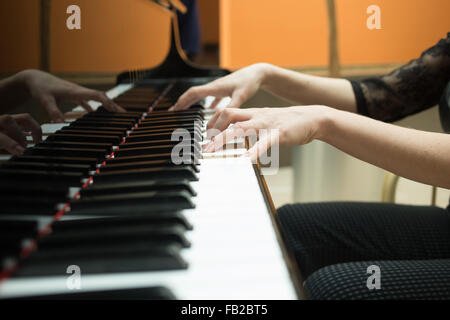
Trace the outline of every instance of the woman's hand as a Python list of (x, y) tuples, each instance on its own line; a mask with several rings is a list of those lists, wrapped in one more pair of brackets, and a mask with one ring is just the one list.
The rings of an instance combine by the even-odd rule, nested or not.
[(27, 144), (25, 132), (31, 132), (34, 143), (40, 142), (42, 138), (42, 130), (38, 123), (28, 114), (20, 114), (16, 115), (0, 115), (0, 148), (6, 150), (14, 155), (19, 155), (24, 152)]
[(88, 111), (93, 111), (87, 102), (93, 100), (100, 102), (108, 110), (114, 112), (125, 112), (125, 110), (116, 104), (103, 92), (86, 88), (78, 85), (58, 78), (50, 74), (37, 70), (26, 70), (17, 75), (25, 85), (31, 97), (37, 100), (46, 110), (54, 122), (63, 122), (64, 118), (62, 113), (57, 106), (57, 102), (64, 101), (76, 103), (82, 106)]
[[(320, 139), (325, 129), (329, 115), (332, 109), (325, 106), (302, 106), (300, 107), (273, 108), (237, 109), (225, 109), (218, 111), (208, 124), (209, 134), (214, 130), (221, 133), (214, 136), (211, 142), (204, 147), (204, 152), (213, 152), (220, 149), (225, 144), (237, 138), (254, 135), (260, 136), (258, 142), (249, 150), (247, 155), (254, 160), (261, 155), (272, 145), (278, 143), (284, 145), (301, 145), (306, 144), (315, 139)], [(229, 124), (234, 124), (231, 128)]]
[(266, 64), (261, 63), (259, 64), (255, 64), (237, 71), (229, 75), (209, 83), (205, 85), (193, 87), (185, 92), (178, 100), (175, 105), (170, 108), (171, 111), (178, 110), (184, 110), (188, 108), (196, 102), (208, 96), (214, 96), (215, 99), (211, 107), (214, 108), (220, 101), (223, 97), (231, 97), (231, 101), (228, 107), (233, 108), (239, 108), (243, 103), (254, 95), (260, 87), (265, 76)]

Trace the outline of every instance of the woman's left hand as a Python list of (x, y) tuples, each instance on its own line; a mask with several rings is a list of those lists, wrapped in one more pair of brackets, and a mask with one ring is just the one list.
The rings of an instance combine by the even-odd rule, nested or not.
[(295, 106), (297, 107), (277, 108), (264, 108), (242, 109), (227, 108), (217, 112), (208, 124), (208, 132), (209, 136), (213, 136), (212, 141), (204, 147), (204, 152), (213, 152), (221, 149), (223, 145), (237, 138), (255, 135), (259, 137), (258, 142), (248, 150), (247, 154), (253, 161), (260, 156), (272, 145), (278, 143), (284, 145), (301, 145), (306, 144), (315, 139), (320, 139), (331, 108), (324, 106)]

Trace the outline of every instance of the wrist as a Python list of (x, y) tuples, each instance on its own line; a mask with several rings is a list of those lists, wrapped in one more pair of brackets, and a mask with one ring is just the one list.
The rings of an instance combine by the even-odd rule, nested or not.
[(266, 63), (259, 63), (256, 65), (257, 69), (259, 82), (262, 89), (266, 89), (267, 86), (269, 86), (270, 80), (273, 75), (274, 75), (276, 67), (270, 64)]
[(333, 136), (334, 132), (335, 124), (339, 116), (340, 111), (330, 107), (326, 106), (314, 106), (317, 112), (316, 121), (317, 127), (316, 132), (315, 139), (320, 140), (324, 142), (328, 141), (329, 137)]

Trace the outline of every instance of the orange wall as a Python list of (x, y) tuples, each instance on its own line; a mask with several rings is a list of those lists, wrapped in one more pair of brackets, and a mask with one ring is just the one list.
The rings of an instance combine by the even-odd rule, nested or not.
[[(59, 0), (53, 1), (52, 14), (52, 31), (51, 46), (52, 62), (51, 67), (53, 71), (62, 72), (112, 72), (153, 66), (162, 61), (169, 48), (170, 22), (168, 12), (147, 0)], [(66, 28), (66, 8), (71, 4), (78, 4), (82, 11), (82, 30), (71, 31)]]
[[(151, 67), (162, 61), (169, 48), (169, 28), (170, 24), (169, 13), (165, 10), (147, 0), (53, 0), (51, 14), (51, 72), (119, 72), (123, 70)], [(38, 68), (40, 55), (39, 24), (40, 9), (38, 0), (0, 0), (1, 46), (2, 58), (0, 62), (0, 73), (16, 71), (27, 68)], [(72, 4), (80, 5), (81, 10), (82, 30), (67, 30), (66, 25), (66, 8)]]
[[(220, 0), (220, 30), (221, 66), (233, 69), (257, 62), (264, 61), (284, 66), (301, 67), (326, 66), (328, 59), (328, 30), (325, 0)], [(447, 15), (450, 10), (450, 0), (336, 0), (340, 57), (343, 65), (387, 64), (405, 62), (417, 56), (426, 48), (435, 43), (450, 30), (450, 20)], [(368, 30), (366, 26), (366, 8), (372, 4), (378, 4), (381, 9), (381, 22), (382, 30)]]
[(220, 42), (221, 54), (220, 59), (222, 67), (235, 68), (258, 62), (264, 61), (280, 65), (289, 66), (296, 66), (302, 61), (309, 65), (323, 65), (327, 58), (327, 28), (324, 22), (326, 18), (325, 1), (318, 1), (282, 0), (278, 1), (268, 0), (220, 0)]
[(39, 24), (39, 0), (1, 0), (0, 5), (0, 73), (8, 73), (27, 68), (36, 68), (39, 64), (39, 51), (40, 43), (38, 26)]
[[(115, 73), (126, 69), (152, 67), (163, 59), (169, 44), (169, 17), (166, 11), (147, 0), (52, 0), (51, 41), (51, 72), (96, 72)], [(328, 33), (325, 0), (198, 0), (203, 28), (203, 42), (214, 41), (219, 33), (221, 65), (232, 69), (260, 61), (265, 61), (284, 66), (301, 67), (326, 66), (328, 58)], [(450, 30), (450, 0), (336, 0), (341, 61), (345, 66), (354, 65), (400, 63), (417, 56), (425, 48), (433, 44)], [(39, 0), (1, 0), (0, 5), (0, 73), (12, 72), (27, 68), (38, 68), (40, 59), (39, 43)], [(78, 4), (82, 10), (82, 31), (70, 31), (65, 28), (66, 9), (69, 4)], [(366, 27), (366, 7), (374, 2), (381, 7), (382, 30), (369, 31)], [(221, 21), (217, 32), (217, 20)], [(219, 8), (220, 16), (215, 15)]]
[[(447, 32), (450, 32), (450, 0), (445, 0), (336, 0), (338, 13), (340, 51), (342, 63), (346, 65), (359, 64), (371, 64), (404, 62), (417, 57), (427, 48), (433, 45), (441, 38), (445, 37)], [(381, 12), (381, 30), (368, 30), (366, 26), (366, 7), (375, 3), (380, 6)]]

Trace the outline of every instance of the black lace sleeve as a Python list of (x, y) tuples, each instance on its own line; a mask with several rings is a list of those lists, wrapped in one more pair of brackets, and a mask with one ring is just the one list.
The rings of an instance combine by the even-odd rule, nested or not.
[(392, 122), (426, 109), (438, 104), (440, 98), (446, 86), (450, 79), (450, 33), (448, 33), (446, 38), (441, 40), (434, 46), (423, 52), (420, 58), (416, 59), (386, 75), (378, 77), (368, 78), (361, 81), (351, 81), (357, 102), (358, 113), (376, 119), (388, 122)]

